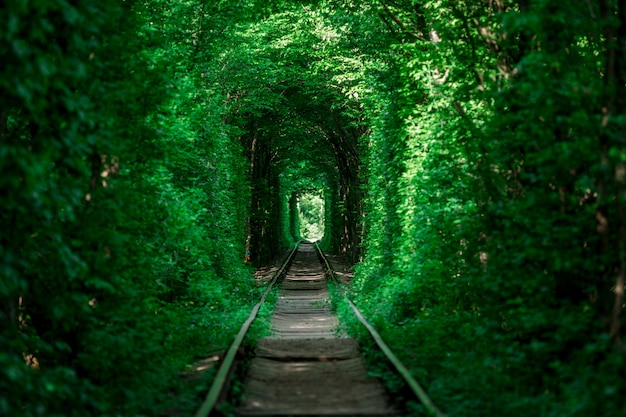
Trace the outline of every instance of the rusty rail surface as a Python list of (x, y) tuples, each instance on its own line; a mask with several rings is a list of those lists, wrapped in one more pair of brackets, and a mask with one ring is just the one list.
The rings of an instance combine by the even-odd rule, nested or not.
[(233, 366), (236, 354), (259, 310), (274, 285), (287, 270), (301, 243), (298, 242), (281, 267), (276, 273), (265, 290), (259, 302), (253, 308), (247, 320), (243, 324), (233, 342), (228, 350), (208, 393), (205, 400), (194, 416), (196, 417), (207, 417), (215, 406), (221, 394)]
[(434, 416), (439, 417), (446, 417), (433, 402), (424, 389), (413, 377), (409, 371), (384, 341), (380, 335), (370, 323), (366, 319), (347, 295), (342, 285), (335, 275), (334, 271), (323, 252), (315, 242), (315, 247), (329, 274), (336, 287), (348, 303), (356, 316), (363, 325), (368, 331), (378, 346), (392, 364), (427, 410)]

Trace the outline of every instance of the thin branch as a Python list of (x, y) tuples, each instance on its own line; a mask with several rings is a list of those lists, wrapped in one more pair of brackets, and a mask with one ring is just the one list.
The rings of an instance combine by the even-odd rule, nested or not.
[(416, 33), (409, 30), (402, 22), (389, 8), (382, 0), (380, 2), (383, 7), (385, 11), (394, 22), (400, 27), (403, 32), (417, 39), (421, 40), (425, 40), (423, 37)]

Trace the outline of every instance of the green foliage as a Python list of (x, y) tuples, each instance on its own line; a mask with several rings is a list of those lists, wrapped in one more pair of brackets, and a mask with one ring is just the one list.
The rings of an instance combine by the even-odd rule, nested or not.
[(1, 342), (0, 415), (154, 415), (162, 404), (153, 400), (176, 383), (176, 373), (195, 358), (224, 348), (258, 294), (244, 260), (264, 265), (299, 238), (324, 234), (322, 246), (358, 264), (353, 290), (357, 301), (448, 415), (621, 415), (625, 412), (622, 340), (624, 259), (624, 114), (626, 110), (626, 44), (622, 5), (614, 0), (580, 5), (543, 0), (489, 2), (469, 0), (351, 2), (347, 0), (293, 2), (160, 0), (70, 4), (57, 1), (34, 3), (9, 1), (0, 12), (4, 36), (0, 42), (0, 205), (0, 294)]
[[(296, 238), (289, 203), (293, 192), (299, 193), (308, 188), (319, 189), (337, 197), (341, 204), (332, 206), (342, 210), (332, 214), (327, 211), (327, 217), (347, 223), (329, 230), (335, 230), (328, 240), (333, 248), (356, 252), (358, 238), (356, 227), (360, 201), (359, 187), (352, 182), (357, 181), (358, 159), (356, 148), (359, 132), (363, 127), (359, 122), (358, 84), (360, 75), (365, 69), (358, 60), (353, 58), (355, 43), (344, 39), (341, 33), (350, 30), (347, 14), (324, 7), (295, 5), (282, 3), (274, 5), (274, 13), (262, 14), (259, 20), (242, 22), (228, 34), (231, 46), (224, 49), (220, 57), (221, 69), (213, 75), (226, 97), (227, 119), (241, 128), (240, 140), (250, 165), (248, 175), (252, 182), (251, 211), (248, 228), (251, 259), (254, 264), (264, 264), (277, 255), (280, 249)], [(339, 69), (335, 64), (339, 56), (342, 63)]]
[(198, 2), (157, 2), (127, 2), (104, 5), (86, 1), (77, 6), (56, 2), (45, 5), (10, 2), (0, 15), (8, 30), (0, 46), (2, 69), (0, 116), (0, 161), (2, 184), (0, 314), (4, 325), (0, 333), (3, 346), (0, 415), (23, 415), (154, 415), (162, 404), (156, 399), (177, 381), (179, 371), (195, 357), (226, 347), (256, 292), (244, 261), (245, 225), (249, 200), (244, 156), (236, 135), (239, 130), (225, 123), (220, 91), (207, 87), (197, 57), (201, 42), (205, 53), (213, 53), (211, 33), (217, 33), (224, 21), (217, 19), (212, 29), (198, 22), (211, 12)]
[[(365, 107), (372, 132), (364, 138), (367, 180), (365, 259), (357, 268), (356, 289), (359, 303), (393, 344), (448, 415), (620, 415), (626, 406), (615, 394), (622, 373), (605, 365), (625, 359), (607, 323), (614, 321), (615, 288), (619, 254), (607, 247), (621, 248), (616, 230), (602, 234), (603, 219), (619, 228), (622, 189), (605, 175), (617, 172), (623, 147), (597, 130), (603, 124), (602, 107), (615, 92), (605, 90), (609, 75), (602, 75), (612, 51), (601, 42), (603, 30), (611, 30), (615, 16), (603, 15), (600, 9), (547, 2), (495, 3), (486, 8), (482, 2), (438, 2), (419, 4), (381, 2), (382, 23), (389, 31), (389, 53), (377, 55), (389, 72), (372, 81), (373, 90)], [(581, 388), (592, 380), (606, 388), (585, 395)], [(621, 116), (604, 117), (608, 130), (620, 125)]]
[(324, 219), (324, 201), (320, 195), (310, 193), (302, 195), (298, 200), (300, 224), (300, 235), (306, 239), (312, 241), (320, 240), (324, 235), (323, 221)]

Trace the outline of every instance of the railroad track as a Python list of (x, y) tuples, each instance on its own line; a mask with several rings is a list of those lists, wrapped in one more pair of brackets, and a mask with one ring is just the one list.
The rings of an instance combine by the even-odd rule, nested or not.
[[(271, 336), (259, 340), (245, 380), (242, 400), (236, 411), (237, 416), (393, 416), (398, 412), (390, 404), (379, 381), (368, 377), (365, 363), (359, 352), (357, 341), (338, 332), (338, 320), (331, 310), (328, 288), (329, 277), (338, 285), (328, 261), (313, 243), (301, 243), (290, 254), (268, 286), (260, 301), (255, 307), (227, 353), (204, 403), (198, 411), (195, 417), (208, 417), (219, 398), (232, 367), (235, 354), (258, 311), (272, 287), (282, 280), (280, 294), (271, 319)], [(348, 300), (355, 313), (370, 332), (378, 345), (411, 387), (427, 410), (439, 417), (443, 416), (421, 388), (352, 303)]]

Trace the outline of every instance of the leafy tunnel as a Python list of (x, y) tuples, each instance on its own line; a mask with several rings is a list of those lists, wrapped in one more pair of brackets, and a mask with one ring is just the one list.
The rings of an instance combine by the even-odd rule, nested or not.
[[(113, 416), (191, 414), (194, 402), (188, 376), (198, 358), (214, 358), (224, 350), (261, 292), (254, 277), (301, 237), (322, 236), (321, 247), (340, 258), (353, 273), (351, 296), (441, 408), (450, 416), (616, 416), (626, 414), (626, 357), (623, 343), (626, 273), (626, 7), (621, 0), (552, 1), (548, 0), (303, 0), (220, 0), (8, 1), (0, 10), (0, 326), (0, 415)], [(404, 389), (385, 368), (376, 370), (394, 396), (404, 397)], [(342, 322), (366, 346), (357, 324), (339, 307)], [(426, 415), (421, 404), (409, 403), (410, 415)]]
[[(357, 259), (359, 243), (358, 225), (362, 210), (362, 194), (360, 188), (358, 142), (367, 130), (362, 118), (358, 93), (352, 90), (361, 75), (355, 72), (350, 74), (356, 80), (342, 80), (347, 73), (330, 65), (329, 61), (344, 59), (337, 52), (345, 53), (342, 37), (326, 18), (311, 10), (274, 14), (248, 27), (225, 60), (237, 63), (238, 78), (243, 82), (231, 85), (233, 101), (246, 100), (249, 104), (237, 109), (232, 117), (242, 124), (244, 133), (241, 139), (250, 164), (250, 176), (252, 183), (251, 208), (249, 229), (251, 258), (260, 264), (268, 263), (288, 241), (299, 238), (293, 219), (297, 214), (294, 201), (307, 190), (321, 190), (328, 207), (326, 225), (329, 232), (324, 243), (327, 248), (342, 253), (353, 261)], [(313, 30), (306, 30), (312, 23), (317, 27)]]

